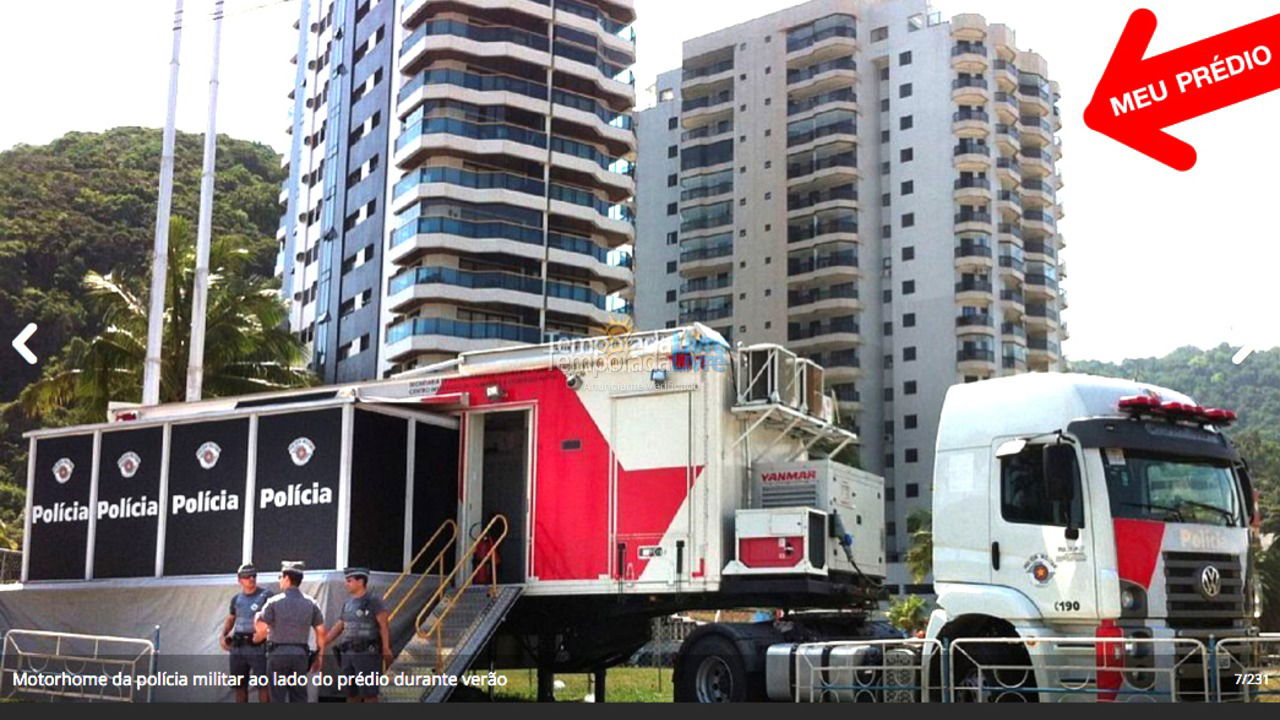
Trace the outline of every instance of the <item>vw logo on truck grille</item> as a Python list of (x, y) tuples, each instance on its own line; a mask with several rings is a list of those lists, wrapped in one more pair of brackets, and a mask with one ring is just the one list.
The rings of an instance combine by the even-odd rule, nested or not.
[(1214, 565), (1208, 565), (1201, 570), (1200, 577), (1200, 593), (1207, 599), (1212, 599), (1218, 596), (1221, 590), (1221, 573)]

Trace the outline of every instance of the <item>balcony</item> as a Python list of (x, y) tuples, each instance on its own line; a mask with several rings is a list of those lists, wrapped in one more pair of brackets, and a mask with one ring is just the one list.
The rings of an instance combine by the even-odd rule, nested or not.
[(1044, 327), (1055, 326), (1060, 323), (1060, 315), (1057, 309), (1049, 305), (1045, 302), (1040, 302), (1026, 305), (1025, 318), (1029, 325), (1035, 325), (1043, 331)]
[(958, 371), (964, 374), (991, 374), (995, 372), (995, 354), (993, 350), (983, 347), (965, 347), (957, 351), (956, 357), (958, 365)]
[(961, 105), (969, 105), (973, 106), (984, 105), (992, 100), (992, 95), (989, 89), (989, 85), (986, 79), (981, 77), (960, 77), (953, 80), (952, 85), (952, 101)]
[(814, 273), (831, 268), (840, 269), (855, 269), (859, 267), (857, 252), (851, 249), (812, 255), (804, 257), (793, 257), (788, 259), (788, 276), (793, 277)]
[(856, 235), (858, 231), (858, 225), (855, 213), (850, 213), (851, 217), (843, 217), (828, 219), (820, 219), (810, 222), (793, 222), (788, 225), (788, 243), (796, 243), (834, 235)]
[(787, 147), (790, 148), (811, 143), (817, 140), (835, 135), (844, 135), (853, 136), (847, 140), (856, 141), (857, 129), (854, 111), (832, 111), (815, 116), (813, 119), (793, 122), (788, 127)]
[(1027, 241), (1024, 245), (1024, 250), (1027, 255), (1034, 255), (1039, 256), (1029, 259), (1044, 262), (1051, 262), (1057, 258), (1057, 251), (1052, 242), (1036, 241)]
[(691, 219), (681, 223), (681, 232), (683, 233), (700, 231), (733, 224), (733, 216), (732, 212), (728, 212)]
[(859, 342), (860, 328), (857, 322), (851, 317), (837, 317), (824, 321), (813, 321), (806, 323), (788, 323), (788, 341), (795, 344), (794, 349), (799, 352), (803, 349), (814, 350), (831, 346), (847, 345)]
[[(470, 272), (447, 267), (419, 267), (392, 278), (389, 284), (389, 292), (394, 311), (403, 312), (407, 303), (413, 302), (406, 297), (411, 290), (433, 285), (444, 285), (478, 291), (491, 290), (504, 290), (541, 297), (543, 285), (540, 277), (501, 272)], [(547, 283), (547, 296), (587, 304), (599, 311), (606, 308), (606, 296), (587, 287), (553, 280)], [(483, 302), (483, 293), (474, 293), (468, 296), (475, 302)], [(430, 298), (431, 292), (417, 296), (419, 302)]]
[(964, 204), (979, 203), (983, 204), (990, 203), (992, 199), (992, 185), (990, 179), (983, 177), (974, 177), (970, 176), (956, 179), (953, 183), (953, 198), (957, 203)]
[(805, 113), (830, 104), (845, 103), (856, 105), (857, 101), (857, 93), (851, 88), (843, 88), (822, 93), (801, 99), (788, 99), (787, 112), (789, 117)]
[(1023, 312), (1025, 305), (1025, 297), (1023, 291), (1019, 289), (1004, 289), (1000, 291), (1000, 302), (1002, 307), (1008, 311)]
[(991, 213), (985, 209), (964, 209), (954, 215), (955, 231), (960, 232), (982, 232), (989, 233), (994, 229)]
[(1053, 143), (1053, 130), (1052, 125), (1048, 120), (1041, 117), (1032, 115), (1032, 116), (1020, 116), (1020, 129), (1024, 138), (1033, 141), (1033, 144), (1039, 147), (1044, 147)]
[(953, 164), (959, 171), (978, 172), (985, 172), (991, 165), (991, 148), (985, 143), (963, 140), (953, 148)]
[(953, 113), (953, 122), (952, 129), (953, 133), (961, 137), (970, 138), (986, 137), (990, 131), (990, 116), (985, 111), (968, 109), (966, 108)]
[(1006, 271), (1019, 280), (1025, 279), (1025, 263), (1024, 259), (1020, 253), (1002, 252), (999, 257), (998, 264), (1001, 269)]
[(681, 251), (680, 256), (680, 263), (683, 265), (725, 258), (730, 260), (725, 264), (731, 265), (731, 258), (733, 254), (733, 246), (732, 242), (721, 243), (704, 247), (689, 248)]
[(850, 183), (830, 187), (824, 190), (814, 190), (807, 193), (789, 193), (787, 206), (788, 212), (808, 209), (816, 206), (831, 204), (843, 206), (858, 202), (858, 193), (855, 184)]
[(989, 279), (975, 279), (969, 278), (956, 283), (955, 287), (956, 299), (960, 302), (967, 302), (975, 304), (985, 304), (990, 302), (993, 296), (993, 286)]
[(1019, 130), (1016, 125), (1004, 123), (1000, 123), (995, 126), (996, 136), (996, 141), (1002, 155), (1006, 154), (1011, 155), (1015, 154), (1021, 147), (1021, 135)]
[(704, 323), (727, 319), (733, 317), (733, 309), (731, 303), (726, 306), (718, 306), (684, 309), (679, 313), (679, 323), (684, 324), (696, 322)]
[(816, 151), (808, 157), (798, 160), (789, 159), (787, 170), (787, 176), (790, 181), (810, 176), (823, 177), (848, 177), (855, 180), (857, 176), (857, 156), (854, 149), (825, 156), (818, 157)]
[(1022, 173), (1021, 168), (1015, 157), (998, 157), (995, 164), (997, 176), (1003, 184), (1014, 185), (1021, 183), (1022, 179)]
[(687, 92), (696, 88), (708, 87), (726, 80), (732, 81), (734, 66), (734, 58), (731, 56), (720, 61), (694, 68), (684, 68), (682, 75), (682, 91)]
[(481, 343), (463, 343), (463, 348), (476, 349), (512, 343), (538, 344), (541, 340), (540, 328), (511, 323), (491, 322), (470, 322), (441, 318), (416, 318), (388, 327), (386, 340), (388, 357), (393, 361), (405, 359), (417, 353), (440, 349), (442, 345), (448, 348), (451, 344), (429, 339), (433, 336), (471, 341), (488, 341)]
[(988, 68), (988, 48), (981, 44), (962, 41), (952, 48), (951, 55), (952, 67), (961, 72), (982, 74)]
[(813, 64), (801, 68), (787, 69), (787, 83), (794, 90), (805, 88), (842, 84), (844, 81), (857, 80), (857, 66), (852, 57), (842, 57)]
[(703, 140), (715, 138), (733, 132), (734, 124), (732, 120), (723, 120), (715, 122), (683, 132), (681, 137), (682, 141), (688, 143), (697, 140)]
[(706, 276), (686, 281), (680, 285), (680, 293), (683, 295), (725, 289), (733, 286), (733, 281), (731, 275), (727, 274), (713, 276)]
[(815, 315), (849, 313), (860, 309), (859, 292), (854, 282), (846, 282), (824, 287), (793, 290), (788, 290), (788, 308), (794, 310), (794, 314)]
[(1057, 279), (1038, 272), (1027, 272), (1025, 280), (1025, 289), (1028, 294), (1048, 298), (1056, 297), (1058, 290), (1058, 283)]
[(1005, 340), (1021, 340), (1025, 341), (1027, 335), (1026, 330), (1021, 323), (1006, 322), (1001, 325), (1001, 333)]
[(993, 335), (995, 334), (994, 321), (991, 315), (987, 314), (969, 314), (957, 316), (955, 321), (956, 327), (958, 333), (988, 332)]
[(1048, 88), (1040, 85), (1019, 84), (1018, 95), (1023, 115), (1035, 115), (1047, 118), (1053, 114), (1053, 104), (1052, 96)]
[(993, 264), (993, 251), (988, 238), (959, 238), (954, 251), (955, 263), (957, 267), (971, 268), (990, 268)]
[(1001, 89), (1007, 91), (1013, 91), (1018, 86), (1018, 70), (1014, 63), (1010, 61), (998, 58), (993, 61), (992, 65), (993, 73)]
[[(835, 397), (837, 403), (850, 409), (856, 409), (861, 403), (860, 394), (852, 384), (831, 385), (831, 392)], [(826, 371), (826, 377), (829, 383), (834, 380), (833, 371), (837, 370), (846, 371), (840, 373), (841, 379), (856, 379), (860, 374), (858, 370), (859, 364), (853, 365), (823, 365)], [(860, 363), (855, 354), (852, 361)], [(834, 355), (839, 354), (834, 352), (827, 355)], [(820, 353), (813, 357), (821, 357)]]
[[(997, 234), (1014, 238), (1020, 241), (1023, 237), (1023, 233), (1020, 224), (1014, 223), (1000, 223), (997, 227)], [(1001, 242), (1008, 242), (1007, 238), (1001, 238)]]
[(820, 44), (848, 47), (851, 51), (855, 45), (856, 33), (856, 21), (852, 16), (836, 15), (829, 18), (824, 18), (806, 26), (792, 30), (787, 37), (787, 55), (798, 54)]
[(1061, 355), (1060, 345), (1057, 341), (1050, 340), (1046, 337), (1037, 337), (1033, 336), (1028, 339), (1028, 350), (1032, 352), (1038, 352), (1045, 353), (1056, 358)]
[(683, 100), (682, 105), (682, 112), (686, 114), (691, 114), (701, 110), (715, 107), (723, 104), (732, 102), (734, 98), (733, 89), (723, 90), (723, 91), (699, 97)]
[(1024, 227), (1029, 230), (1036, 230), (1045, 234), (1052, 234), (1055, 232), (1057, 221), (1054, 214), (1040, 210), (1025, 209), (1023, 212), (1023, 219)]

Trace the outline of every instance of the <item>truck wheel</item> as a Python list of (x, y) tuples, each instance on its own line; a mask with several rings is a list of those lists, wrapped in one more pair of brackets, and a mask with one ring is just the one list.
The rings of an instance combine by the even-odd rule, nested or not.
[(746, 702), (753, 696), (749, 689), (749, 681), (744, 663), (735, 645), (721, 635), (711, 634), (703, 637), (679, 658), (677, 674), (674, 680), (676, 702), (716, 703), (721, 702)]

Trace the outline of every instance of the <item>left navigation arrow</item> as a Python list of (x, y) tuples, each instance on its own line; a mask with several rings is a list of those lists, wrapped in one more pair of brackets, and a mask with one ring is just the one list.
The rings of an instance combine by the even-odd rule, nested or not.
[(35, 365), (38, 361), (37, 357), (26, 345), (27, 341), (34, 335), (38, 328), (35, 323), (29, 323), (18, 335), (12, 342), (12, 346), (23, 358), (28, 364)]

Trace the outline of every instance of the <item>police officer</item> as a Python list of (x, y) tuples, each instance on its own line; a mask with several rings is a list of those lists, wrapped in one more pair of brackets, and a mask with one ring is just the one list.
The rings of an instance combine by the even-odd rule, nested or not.
[[(252, 564), (246, 563), (237, 568), (237, 578), (242, 591), (232, 596), (219, 639), (220, 646), (230, 653), (230, 674), (238, 680), (234, 692), (236, 703), (248, 703), (249, 676), (263, 676), (267, 674), (266, 649), (264, 644), (254, 642), (255, 626), (255, 616), (263, 607), (272, 594), (268, 589), (257, 585), (257, 570)], [(269, 702), (269, 689), (265, 686), (258, 689), (259, 702)]]
[[(281, 592), (271, 597), (260, 612), (255, 627), (255, 642), (267, 641), (267, 668), (271, 678), (271, 702), (307, 702), (308, 674), (318, 672), (327, 641), (322, 612), (314, 600), (300, 591), (304, 567), (301, 562), (284, 562), (279, 580)], [(317, 650), (312, 661), (308, 641), (310, 631), (315, 633)]]
[[(375, 683), (378, 677), (393, 660), (389, 636), (389, 611), (382, 598), (368, 591), (369, 570), (362, 568), (347, 568), (344, 572), (346, 589), (350, 596), (343, 606), (340, 619), (327, 633), (330, 642), (334, 643), (341, 674), (346, 678), (348, 702), (377, 702), (380, 687)], [(336, 640), (343, 637), (342, 643)]]

